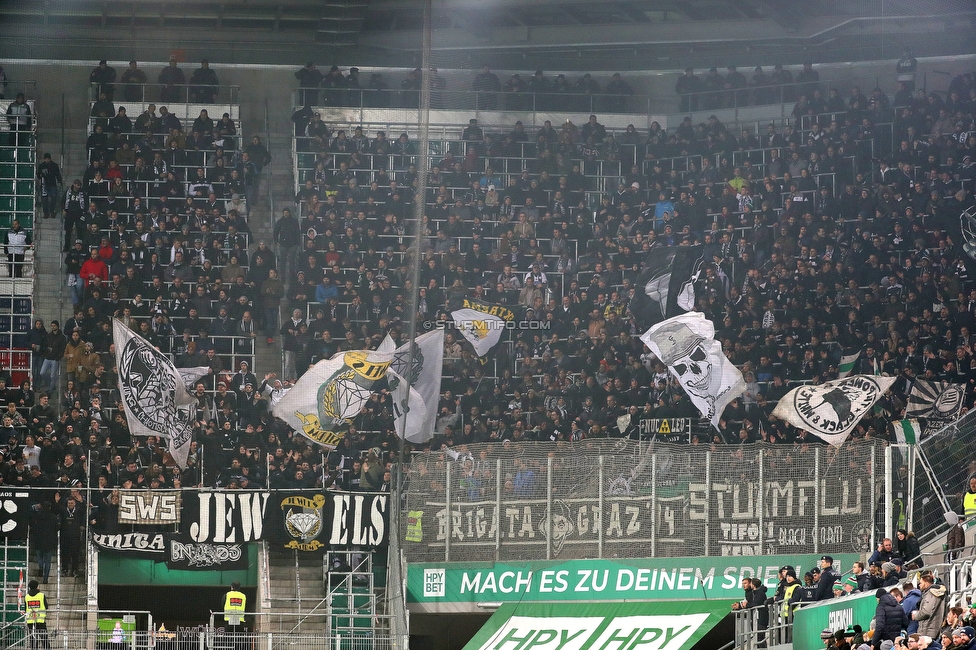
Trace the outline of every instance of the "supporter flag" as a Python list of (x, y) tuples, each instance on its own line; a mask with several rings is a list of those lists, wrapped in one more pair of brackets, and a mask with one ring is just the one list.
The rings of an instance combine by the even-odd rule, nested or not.
[(720, 416), (727, 404), (744, 392), (745, 386), (741, 372), (726, 357), (719, 342), (714, 339), (714, 325), (699, 312), (689, 312), (666, 320), (648, 329), (641, 337), (654, 355), (666, 365), (682, 386), (695, 406), (717, 428)]
[(911, 445), (917, 444), (921, 438), (922, 431), (922, 427), (917, 419), (906, 419), (898, 421), (892, 422), (891, 425), (898, 443), (904, 445), (906, 444)]
[(201, 378), (208, 375), (212, 369), (208, 366), (202, 367), (178, 368), (177, 370), (184, 382), (188, 390), (192, 392), (195, 382)]
[(444, 344), (444, 329), (437, 329), (415, 338), (412, 360), (410, 343), (398, 347), (394, 353), (390, 370), (394, 374), (388, 379), (393, 393), (396, 413), (395, 422), (397, 434), (409, 442), (422, 443), (433, 438), (442, 377)]
[(113, 333), (118, 371), (119, 388), (131, 435), (140, 436), (155, 436), (170, 439), (170, 453), (181, 468), (185, 468), (193, 431), (192, 423), (196, 413), (197, 401), (187, 391), (182, 377), (169, 358), (127, 327), (116, 318), (113, 322)]
[(694, 282), (698, 280), (703, 262), (703, 248), (699, 246), (681, 246), (679, 247), (662, 247), (651, 249), (644, 260), (643, 270), (638, 280), (638, 285), (643, 291), (638, 291), (630, 305), (630, 309), (642, 327), (647, 327), (668, 318), (691, 311), (695, 303)]
[(464, 299), (461, 309), (453, 310), (451, 314), (457, 329), (466, 340), (473, 346), (478, 356), (483, 360), (487, 355), (500, 341), (507, 324), (516, 321), (516, 313), (511, 307), (486, 303), (471, 299)]
[(860, 351), (858, 351), (853, 354), (842, 355), (838, 368), (839, 372), (838, 378), (844, 378), (851, 374), (860, 355)]
[(779, 400), (772, 414), (799, 428), (807, 430), (833, 445), (838, 446), (844, 442), (857, 424), (891, 386), (895, 381), (894, 377), (863, 375), (854, 375), (816, 385), (803, 385), (791, 391)]
[(273, 413), (308, 438), (330, 450), (335, 448), (343, 438), (352, 419), (358, 415), (372, 394), (375, 383), (385, 377), (392, 360), (392, 354), (359, 350), (344, 352), (317, 363), (307, 371), (273, 408)]
[(909, 418), (917, 418), (921, 417), (933, 422), (943, 423), (951, 421), (958, 417), (964, 404), (965, 398), (965, 384), (961, 384), (946, 382), (935, 382), (916, 378), (909, 393), (905, 414)]

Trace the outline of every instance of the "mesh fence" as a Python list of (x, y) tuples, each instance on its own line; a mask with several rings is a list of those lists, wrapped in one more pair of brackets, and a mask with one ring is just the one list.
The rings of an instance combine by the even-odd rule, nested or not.
[[(962, 512), (962, 500), (968, 486), (968, 479), (976, 473), (976, 459), (972, 453), (973, 442), (976, 437), (976, 410), (971, 412), (925, 437), (919, 444), (934, 477), (935, 486), (928, 472), (918, 470), (911, 476), (903, 456), (896, 472), (894, 488), (896, 495), (903, 493), (907, 496), (910, 492), (910, 480), (915, 480), (912, 504), (912, 524), (915, 530), (934, 531), (944, 527), (943, 513), (945, 505), (957, 512)], [(940, 502), (942, 494), (947, 499), (947, 505)], [(900, 504), (896, 503), (896, 515)]]
[(405, 553), (409, 562), (454, 561), (502, 561), (546, 559), (717, 556), (735, 556), (786, 553), (832, 553), (868, 551), (872, 546), (883, 487), (883, 447), (872, 443), (850, 444), (841, 448), (752, 445), (716, 447), (658, 444), (648, 446), (626, 440), (593, 440), (577, 444), (530, 443), (473, 445), (456, 457), (437, 452), (418, 456), (412, 463), (406, 500)]

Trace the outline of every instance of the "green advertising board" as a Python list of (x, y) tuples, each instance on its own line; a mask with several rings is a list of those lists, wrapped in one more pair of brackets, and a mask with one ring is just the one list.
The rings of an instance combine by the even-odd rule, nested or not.
[[(626, 560), (575, 560), (560, 562), (543, 561), (519, 563), (449, 563), (445, 564), (421, 563), (408, 565), (407, 594), (408, 603), (440, 604), (449, 603), (637, 600), (716, 599), (741, 599), (743, 595), (741, 584), (743, 578), (760, 577), (768, 587), (774, 587), (778, 580), (778, 569), (787, 565), (795, 567), (799, 575), (815, 565), (818, 558), (813, 556), (756, 556), (746, 557), (630, 559)], [(858, 558), (857, 554), (834, 555), (834, 568), (846, 571)]]
[(463, 650), (689, 650), (729, 613), (730, 601), (686, 601), (665, 603), (579, 603), (571, 605), (546, 603), (517, 604), (513, 603), (502, 605), (468, 643)]
[(865, 630), (869, 629), (871, 620), (874, 616), (878, 602), (874, 592), (852, 596), (846, 596), (832, 599), (813, 605), (800, 607), (794, 614), (793, 635), (793, 650), (823, 650), (823, 643), (819, 635), (825, 628), (834, 631), (858, 624)]

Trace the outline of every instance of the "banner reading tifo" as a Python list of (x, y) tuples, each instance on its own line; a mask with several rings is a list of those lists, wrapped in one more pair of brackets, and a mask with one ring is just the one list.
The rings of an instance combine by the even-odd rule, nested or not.
[[(576, 560), (565, 562), (533, 562), (513, 564), (409, 564), (407, 580), (407, 599), (409, 603), (543, 602), (550, 601), (630, 600), (741, 599), (743, 595), (741, 583), (743, 578), (760, 577), (769, 588), (776, 586), (778, 570), (783, 566), (793, 566), (800, 575), (814, 566), (818, 557), (793, 556), (759, 556), (731, 561), (727, 558), (640, 559), (621, 561), (597, 560)], [(855, 554), (834, 555), (834, 567), (842, 571), (849, 569), (859, 556)]]

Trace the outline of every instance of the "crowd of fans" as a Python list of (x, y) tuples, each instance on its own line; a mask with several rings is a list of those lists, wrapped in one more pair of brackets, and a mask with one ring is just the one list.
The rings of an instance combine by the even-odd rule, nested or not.
[[(746, 393), (727, 408), (717, 431), (701, 428), (690, 437), (693, 443), (817, 444), (818, 440), (770, 415), (775, 402), (796, 384), (836, 378), (841, 355), (859, 350), (856, 373), (897, 375), (895, 387), (856, 428), (854, 438), (886, 438), (888, 420), (899, 417), (915, 377), (972, 384), (976, 379), (973, 333), (976, 286), (958, 215), (972, 204), (973, 106), (931, 95), (907, 105), (889, 122), (873, 122), (854, 108), (790, 128), (735, 134), (714, 118), (703, 124), (611, 134), (593, 114), (582, 127), (515, 124), (510, 132), (486, 133), (474, 120), (450, 143), (429, 176), (424, 240), (416, 247), (408, 236), (416, 181), (416, 152), (407, 133), (393, 142), (356, 128), (350, 137), (309, 110), (296, 112), (297, 150), (310, 158), (293, 211), (284, 209), (270, 242), (248, 239), (253, 202), (233, 175), (256, 178), (268, 156), (261, 143), (221, 150), (217, 125), (173, 121), (148, 109), (129, 130), (122, 109), (93, 114), (94, 136), (105, 118), (110, 132), (89, 144), (90, 166), (50, 210), (65, 219), (67, 280), (76, 310), (66, 323), (37, 321), (30, 335), (36, 386), (0, 387), (5, 433), (3, 483), (70, 488), (98, 486), (96, 514), (111, 510), (113, 488), (212, 485), (225, 487), (384, 486), (398, 441), (393, 433), (390, 398), (384, 390), (374, 394), (337, 450), (326, 455), (270, 414), (270, 409), (311, 364), (341, 351), (378, 345), (388, 333), (401, 345), (412, 316), (425, 328), (438, 327), (465, 296), (521, 308), (521, 323), (483, 364), (456, 331), (445, 333), (445, 384), (433, 448), (485, 441), (560, 440), (643, 435), (641, 418), (698, 417), (686, 396), (637, 338), (644, 327), (629, 310), (647, 250), (664, 245), (701, 245), (706, 263), (696, 285), (698, 308), (716, 324), (717, 336), (746, 379)], [(130, 435), (119, 402), (110, 320), (119, 316), (185, 368), (206, 366), (210, 372), (192, 386), (198, 404), (190, 466), (181, 472), (170, 460), (163, 441)], [(605, 191), (591, 164), (587, 147), (616, 135), (620, 173)], [(280, 340), (285, 360), (283, 376), (253, 367), (255, 347)], [(410, 268), (421, 255), (420, 300), (415, 314), (409, 313)], [(953, 81), (958, 96), (971, 96), (972, 75)], [(209, 146), (191, 147), (186, 128), (200, 131)], [(369, 449), (378, 462), (362, 461)]]
[[(976, 644), (976, 603), (965, 606), (965, 599), (954, 607), (948, 586), (937, 573), (926, 568), (917, 540), (911, 532), (900, 529), (896, 539), (884, 538), (866, 562), (857, 561), (845, 574), (838, 573), (831, 556), (825, 555), (800, 579), (795, 568), (788, 565), (780, 569), (775, 590), (771, 593), (762, 580), (745, 578), (743, 582), (744, 594), (742, 599), (732, 604), (732, 610), (748, 610), (745, 620), (750, 624), (760, 647), (764, 645), (769, 628), (791, 622), (796, 609), (804, 604), (867, 594), (875, 595), (877, 604), (872, 618), (856, 618), (839, 627), (833, 622), (820, 634), (824, 647), (839, 650), (874, 650), (894, 648), (898, 650), (965, 650)], [(791, 632), (786, 630), (785, 640), (789, 640)], [(770, 640), (783, 637), (771, 635)]]

